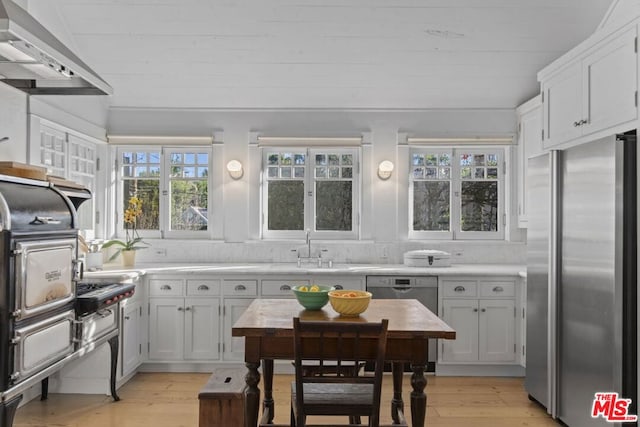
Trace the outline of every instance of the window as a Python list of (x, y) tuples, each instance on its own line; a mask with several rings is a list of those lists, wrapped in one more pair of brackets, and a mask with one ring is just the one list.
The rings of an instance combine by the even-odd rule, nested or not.
[(503, 185), (504, 163), (504, 150), (500, 148), (414, 148), (410, 154), (410, 220), (409, 237), (419, 239), (502, 239), (504, 235), (503, 221), (504, 215)]
[(283, 149), (271, 148), (263, 150), (263, 236), (267, 238), (304, 238), (306, 230), (310, 230), (312, 238), (356, 238), (358, 217), (358, 149), (335, 148), (296, 149)]
[(118, 152), (119, 165), (122, 184), (120, 201), (121, 213), (126, 207), (129, 197), (135, 195), (142, 200), (143, 212), (138, 224), (138, 229), (142, 235), (149, 237), (180, 237), (197, 236), (202, 237), (210, 232), (209, 217), (209, 176), (211, 165), (211, 150), (207, 147), (184, 148), (164, 147), (119, 147)]

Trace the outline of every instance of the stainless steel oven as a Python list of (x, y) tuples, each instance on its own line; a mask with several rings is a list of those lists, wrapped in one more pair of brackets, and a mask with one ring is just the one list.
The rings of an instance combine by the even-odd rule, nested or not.
[(63, 239), (59, 240), (17, 241), (14, 252), (15, 264), (16, 308), (11, 315), (17, 320), (26, 319), (65, 305), (72, 301), (76, 295), (73, 280), (75, 279), (74, 264), (76, 257), (76, 239)]
[(115, 379), (118, 349), (119, 301), (133, 294), (135, 289), (116, 285), (91, 289), (77, 285), (82, 275), (81, 265), (77, 261), (77, 244), (78, 238), (76, 209), (80, 203), (90, 197), (90, 193), (78, 190), (66, 191), (50, 183), (0, 175), (0, 289), (0, 427), (10, 427), (17, 407), (25, 389), (41, 382), (43, 400), (47, 393), (47, 378), (70, 362), (108, 342), (111, 348), (111, 391), (114, 399), (119, 400), (115, 388)]
[(22, 327), (16, 328), (12, 342), (14, 349), (14, 356), (13, 371), (10, 376), (13, 382), (17, 383), (71, 354), (74, 350), (74, 335), (75, 313), (72, 309), (31, 324)]
[(81, 348), (95, 342), (107, 334), (119, 328), (119, 305), (117, 303), (109, 308), (105, 308), (78, 318), (77, 342), (79, 347)]

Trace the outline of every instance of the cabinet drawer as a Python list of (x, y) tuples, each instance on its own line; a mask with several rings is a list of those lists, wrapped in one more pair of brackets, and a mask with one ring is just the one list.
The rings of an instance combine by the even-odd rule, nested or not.
[(494, 282), (480, 282), (480, 297), (515, 297), (515, 283), (511, 281), (505, 282), (501, 282), (498, 281)]
[(205, 296), (212, 295), (219, 295), (220, 291), (220, 280), (200, 279), (191, 279), (187, 281), (187, 296), (194, 296), (201, 295)]
[(443, 281), (443, 297), (477, 297), (477, 285), (476, 281), (468, 280), (470, 281), (458, 280), (454, 281)]
[(182, 296), (184, 293), (184, 284), (182, 280), (156, 279), (149, 281), (149, 292), (150, 296)]
[(239, 296), (245, 295), (246, 296), (257, 296), (257, 280), (225, 280), (223, 283), (223, 291), (224, 295)]
[(261, 286), (262, 296), (267, 296), (294, 297), (292, 290), (293, 286), (300, 286), (304, 285), (308, 286), (309, 282), (306, 280), (261, 280)]

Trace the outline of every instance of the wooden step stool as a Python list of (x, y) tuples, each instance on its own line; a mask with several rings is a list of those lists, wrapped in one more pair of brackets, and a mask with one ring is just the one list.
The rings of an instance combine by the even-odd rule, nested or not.
[(200, 391), (198, 396), (199, 400), (199, 427), (240, 427), (244, 426), (244, 407), (245, 397), (244, 397), (246, 385), (245, 380), (246, 368), (220, 368), (214, 370), (207, 383)]

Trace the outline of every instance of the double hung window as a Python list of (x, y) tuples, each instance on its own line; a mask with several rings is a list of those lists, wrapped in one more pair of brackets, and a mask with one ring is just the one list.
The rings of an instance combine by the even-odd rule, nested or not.
[(263, 148), (263, 214), (262, 233), (264, 238), (304, 238), (308, 229), (312, 238), (336, 239), (357, 238), (357, 232), (359, 201), (358, 160), (358, 150), (351, 148), (281, 148)]
[(416, 239), (502, 239), (504, 235), (504, 150), (500, 148), (447, 148), (412, 148), (410, 155), (410, 187), (409, 191), (410, 209), (409, 237)]
[[(207, 147), (120, 147), (117, 151), (121, 181), (120, 202), (120, 214), (125, 209), (131, 196), (137, 196), (142, 202), (142, 216), (138, 219), (137, 227), (141, 235), (149, 237), (208, 237), (210, 216), (209, 180), (211, 165), (211, 149)], [(122, 231), (122, 222), (117, 225)]]

